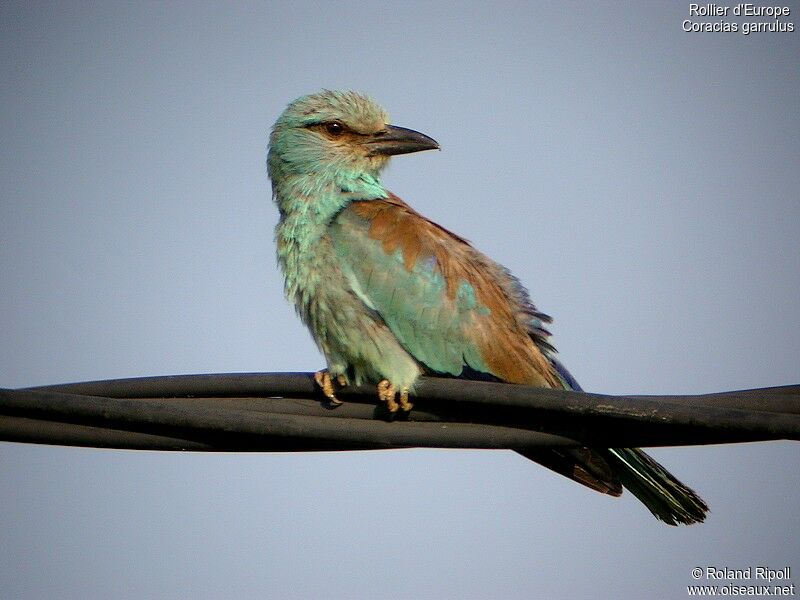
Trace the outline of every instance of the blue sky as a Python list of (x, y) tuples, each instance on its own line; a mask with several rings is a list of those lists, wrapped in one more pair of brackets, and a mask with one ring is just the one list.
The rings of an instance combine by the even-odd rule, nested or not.
[[(325, 87), (366, 91), (388, 109), (394, 123), (426, 132), (440, 142), (442, 152), (397, 157), (384, 175), (386, 186), (427, 216), (458, 233), (513, 271), (528, 287), (537, 306), (556, 319), (552, 329), (561, 359), (587, 390), (617, 394), (702, 393), (800, 382), (800, 255), (798, 241), (800, 175), (798, 33), (687, 33), (688, 3), (274, 3), (7, 3), (0, 8), (0, 131), (0, 282), (0, 385), (7, 387), (160, 374), (316, 370), (324, 361), (283, 296), (272, 241), (277, 216), (264, 166), (269, 128), (290, 99)], [(592, 493), (509, 452), (428, 450), (353, 453), (221, 455), (144, 453), (0, 443), (0, 596), (12, 598), (684, 598), (693, 566), (800, 568), (800, 527), (797, 515), (800, 445), (775, 443), (653, 450), (653, 454), (705, 498), (713, 510), (705, 525), (672, 529), (657, 522), (628, 494), (617, 500)]]

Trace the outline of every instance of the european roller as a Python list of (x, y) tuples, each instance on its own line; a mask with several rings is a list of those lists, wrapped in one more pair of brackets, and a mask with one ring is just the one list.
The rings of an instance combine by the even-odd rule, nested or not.
[[(536, 309), (524, 287), (508, 270), (474, 248), (464, 239), (422, 216), (382, 184), (380, 174), (391, 156), (439, 148), (435, 140), (417, 131), (389, 124), (386, 112), (368, 97), (349, 91), (325, 91), (292, 101), (278, 119), (269, 138), (268, 171), (281, 217), (275, 231), (278, 261), (285, 277), (285, 292), (326, 358), (327, 369), (316, 374), (316, 381), (330, 401), (337, 404), (336, 388), (351, 383), (375, 383), (377, 394), (391, 412), (411, 409), (408, 395), (421, 375), (489, 380), (559, 389), (582, 390), (556, 357), (545, 328), (551, 319)], [(525, 456), (592, 489), (618, 497), (626, 487), (659, 519), (671, 525), (703, 522), (708, 509), (704, 501), (640, 449), (600, 448), (556, 449), (544, 448), (524, 452)]]

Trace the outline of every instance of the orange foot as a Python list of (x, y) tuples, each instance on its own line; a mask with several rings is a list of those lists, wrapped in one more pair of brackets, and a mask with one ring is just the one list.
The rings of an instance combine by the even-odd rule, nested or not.
[(409, 392), (407, 387), (401, 388), (399, 394), (399, 403), (395, 400), (396, 388), (389, 381), (384, 379), (377, 386), (378, 397), (381, 401), (386, 402), (387, 408), (391, 413), (395, 413), (399, 408), (406, 412), (410, 411), (413, 407), (413, 404), (409, 402), (408, 398)]
[[(325, 395), (333, 405), (339, 405), (343, 402), (337, 398), (335, 394), (334, 384), (332, 379), (328, 370), (324, 369), (315, 373), (314, 376), (315, 381)], [(341, 374), (336, 377), (336, 381), (339, 387), (344, 387), (348, 384), (346, 378)]]

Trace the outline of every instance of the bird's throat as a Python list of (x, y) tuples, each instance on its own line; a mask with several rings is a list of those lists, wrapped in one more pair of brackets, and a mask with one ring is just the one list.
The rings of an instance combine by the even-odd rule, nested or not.
[(278, 262), (285, 276), (285, 290), (288, 298), (300, 308), (312, 298), (326, 268), (326, 261), (335, 259), (330, 250), (326, 235), (328, 227), (340, 212), (353, 201), (385, 198), (389, 195), (376, 177), (363, 174), (341, 174), (337, 177), (326, 177), (317, 174), (287, 177), (275, 182), (274, 195), (282, 216), (275, 230)]

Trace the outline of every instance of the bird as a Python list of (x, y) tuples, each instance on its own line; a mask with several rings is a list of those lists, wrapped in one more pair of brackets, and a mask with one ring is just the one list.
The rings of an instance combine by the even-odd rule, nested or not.
[[(412, 410), (409, 394), (423, 375), (494, 381), (582, 392), (580, 385), (556, 357), (548, 329), (551, 318), (537, 309), (519, 280), (463, 238), (428, 219), (384, 187), (380, 175), (392, 156), (440, 148), (434, 139), (413, 129), (392, 125), (384, 109), (367, 95), (352, 91), (324, 90), (293, 100), (279, 116), (270, 133), (267, 167), (280, 217), (275, 230), (278, 263), (284, 276), (284, 291), (326, 359), (327, 367), (315, 374), (316, 383), (331, 403), (338, 404), (337, 389), (349, 384), (374, 384), (379, 398), (392, 413)], [(523, 456), (596, 491), (616, 497), (627, 487), (657, 519), (670, 525), (699, 523), (705, 519), (709, 508), (701, 498), (640, 448), (571, 448), (521, 450)]]

